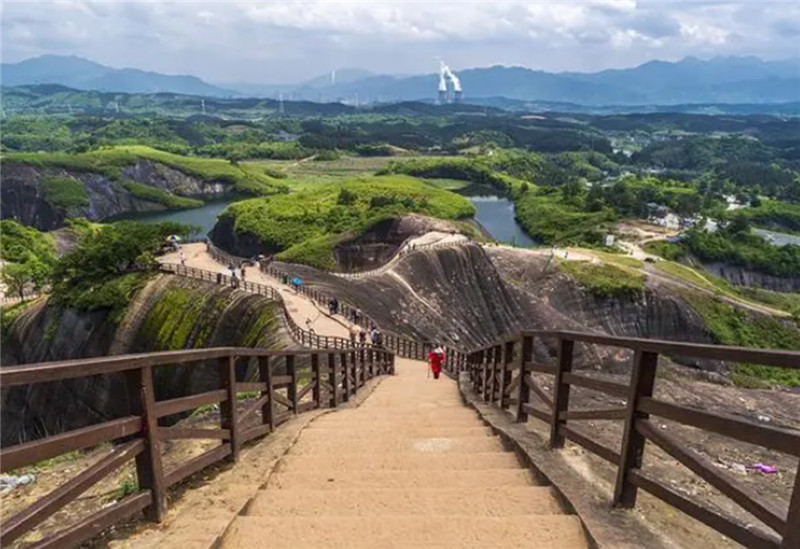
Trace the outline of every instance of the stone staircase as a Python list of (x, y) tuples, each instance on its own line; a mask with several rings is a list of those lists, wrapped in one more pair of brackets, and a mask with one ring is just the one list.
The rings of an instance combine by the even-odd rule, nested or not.
[(268, 481), (229, 526), (221, 547), (320, 548), (338, 547), (403, 548), (529, 547), (566, 549), (588, 546), (578, 518), (564, 513), (548, 487), (537, 485), (528, 470), (521, 467), (513, 453), (504, 451), (500, 441), (482, 424), (476, 413), (464, 406), (454, 381), (443, 377), (437, 381), (426, 377), (426, 365), (422, 362), (399, 359), (396, 376), (385, 379), (358, 409), (335, 411), (321, 416), (303, 431), (292, 448), (279, 462)]

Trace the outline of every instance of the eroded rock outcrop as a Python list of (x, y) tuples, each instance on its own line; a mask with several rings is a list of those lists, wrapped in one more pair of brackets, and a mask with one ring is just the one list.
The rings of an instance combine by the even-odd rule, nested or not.
[[(117, 180), (102, 174), (63, 169), (43, 168), (19, 162), (4, 162), (0, 184), (0, 205), (2, 218), (15, 218), (22, 223), (46, 231), (62, 227), (67, 217), (84, 217), (91, 220), (101, 220), (123, 214), (165, 210), (166, 206), (157, 202), (138, 198), (123, 185), (122, 181), (126, 180), (149, 186), (178, 196), (191, 197), (219, 196), (232, 192), (232, 185), (221, 182), (204, 181), (159, 163), (148, 160), (139, 160), (135, 164), (120, 168), (121, 177)], [(42, 179), (48, 177), (67, 177), (83, 183), (89, 204), (59, 208), (47, 200), (41, 186)]]
[[(184, 278), (162, 275), (155, 279), (137, 295), (119, 324), (111, 323), (108, 310), (84, 311), (57, 308), (43, 301), (32, 306), (18, 317), (10, 331), (3, 336), (2, 366), (48, 361), (143, 352), (221, 346), (255, 346), (276, 349), (284, 348), (287, 343), (278, 304), (263, 297)], [(119, 374), (2, 389), (2, 445), (39, 437), (46, 433), (72, 429), (128, 414), (127, 399), (118, 397), (128, 390), (125, 375)], [(165, 366), (154, 370), (157, 398), (166, 399), (211, 389), (218, 385), (217, 370), (210, 365), (197, 364), (189, 366)]]

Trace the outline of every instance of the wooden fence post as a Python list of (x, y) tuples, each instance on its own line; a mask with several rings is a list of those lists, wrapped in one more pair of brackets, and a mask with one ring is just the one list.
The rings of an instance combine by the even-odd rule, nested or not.
[(573, 359), (574, 341), (565, 339), (559, 337), (557, 361), (557, 367), (554, 384), (553, 408), (551, 417), (550, 448), (562, 448), (565, 442), (565, 438), (560, 428), (566, 421), (559, 418), (560, 413), (568, 411), (570, 392), (570, 385), (563, 381), (563, 374), (571, 372)]
[(287, 396), (292, 405), (292, 411), (294, 415), (298, 415), (298, 404), (299, 406), (298, 397), (299, 392), (298, 389), (298, 374), (295, 361), (295, 355), (286, 355), (286, 362), (287, 374), (291, 377), (291, 381), (288, 387)]
[(532, 360), (533, 350), (533, 338), (530, 336), (523, 336), (521, 341), (520, 362), (519, 374), (520, 376), (520, 383), (516, 417), (516, 421), (524, 423), (528, 421), (528, 415), (523, 406), (528, 404), (530, 390), (525, 380), (527, 376), (527, 363)]
[(328, 353), (328, 379), (331, 386), (330, 407), (334, 408), (338, 407), (339, 401), (339, 391), (338, 386), (339, 382), (338, 369), (336, 363), (336, 355), (333, 353)]
[(311, 366), (312, 382), (314, 386), (312, 390), (312, 397), (315, 404), (315, 408), (322, 408), (321, 387), (322, 382), (320, 370), (320, 355), (315, 353), (316, 354), (311, 355)]
[(488, 401), (492, 383), (491, 379), (493, 374), (492, 370), (493, 364), (493, 359), (494, 347), (490, 347), (485, 350), (484, 361), (484, 372), (483, 391), (482, 398), (484, 401)]
[(492, 384), (490, 389), (489, 402), (495, 402), (498, 398), (500, 376), (501, 376), (502, 356), (501, 357), (502, 348), (501, 344), (493, 347), (492, 376)]
[(340, 359), (343, 372), (343, 401), (348, 403), (349, 399), (351, 390), (350, 383), (350, 378), (348, 370), (348, 365), (347, 352), (340, 354)]
[(783, 534), (784, 535), (782, 549), (800, 549), (800, 528), (797, 527), (800, 523), (800, 464), (798, 464), (793, 490), (790, 501), (786, 522), (786, 528)]
[(230, 460), (234, 462), (238, 461), (240, 445), (238, 429), (237, 414), (237, 400), (235, 366), (235, 356), (231, 355), (219, 359), (220, 376), (222, 384), (222, 388), (226, 390), (227, 394), (227, 400), (220, 403), (221, 428), (230, 430), (230, 439), (231, 451)]
[(375, 362), (374, 351), (370, 348), (366, 348), (365, 351), (367, 352), (370, 370), (371, 372), (371, 377), (374, 377), (379, 374), (376, 370), (376, 366)]
[(268, 356), (258, 356), (259, 370), (259, 375), (260, 381), (266, 384), (265, 390), (261, 392), (261, 397), (268, 395), (268, 400), (262, 408), (262, 424), (269, 424), (271, 433), (275, 429), (273, 387), (272, 374), (270, 360)]
[(141, 416), (142, 433), (146, 449), (135, 458), (138, 485), (140, 490), (150, 490), (152, 495), (152, 502), (144, 511), (147, 519), (156, 522), (162, 522), (167, 511), (166, 488), (161, 457), (157, 418), (155, 414), (155, 397), (152, 371), (152, 367), (145, 367), (127, 372), (131, 413)]
[(499, 408), (504, 409), (508, 407), (510, 395), (507, 394), (511, 379), (511, 373), (510, 368), (513, 361), (515, 341), (510, 341), (505, 343), (503, 353), (503, 360), (500, 381)]
[(631, 469), (640, 469), (646, 440), (635, 428), (636, 419), (648, 419), (649, 414), (642, 412), (637, 412), (638, 402), (641, 397), (652, 397), (658, 359), (658, 353), (635, 351), (633, 367), (627, 400), (626, 417), (616, 483), (613, 500), (613, 505), (631, 509), (635, 505), (637, 494), (637, 487), (629, 482), (628, 476)]

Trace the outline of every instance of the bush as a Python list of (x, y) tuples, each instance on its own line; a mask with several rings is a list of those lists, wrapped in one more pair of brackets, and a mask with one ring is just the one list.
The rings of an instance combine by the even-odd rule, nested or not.
[(164, 205), (170, 209), (188, 209), (201, 207), (204, 203), (202, 200), (174, 195), (162, 189), (128, 180), (122, 183), (122, 186), (134, 196), (139, 199)]
[(559, 263), (560, 268), (571, 276), (594, 296), (607, 298), (614, 297), (638, 298), (643, 293), (645, 276), (642, 274), (627, 268), (604, 263), (594, 263), (578, 261), (563, 261)]
[[(320, 185), (312, 190), (299, 191), (290, 195), (280, 195), (238, 202), (230, 205), (221, 215), (232, 218), (235, 232), (255, 235), (266, 250), (273, 253), (280, 252), (311, 239), (349, 232), (360, 233), (377, 218), (401, 215), (414, 212), (445, 219), (456, 219), (469, 217), (474, 214), (474, 208), (468, 200), (458, 195), (432, 187), (419, 180), (404, 176), (384, 176), (354, 179), (341, 184)], [(315, 240), (314, 249), (318, 250), (321, 244)]]
[(51, 176), (42, 179), (40, 185), (44, 195), (45, 200), (55, 207), (64, 210), (89, 205), (89, 198), (83, 182), (69, 177)]

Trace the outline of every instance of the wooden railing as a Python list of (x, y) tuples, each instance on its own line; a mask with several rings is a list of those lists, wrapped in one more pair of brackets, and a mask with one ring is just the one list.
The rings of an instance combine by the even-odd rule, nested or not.
[[(561, 331), (529, 331), (468, 353), (453, 352), (445, 368), (452, 374), (466, 372), (474, 389), (483, 399), (505, 409), (513, 405), (517, 421), (526, 422), (530, 416), (545, 422), (550, 428), (549, 443), (552, 448), (561, 448), (567, 439), (581, 446), (617, 467), (617, 476), (613, 499), (613, 505), (628, 508), (635, 506), (638, 489), (642, 489), (747, 547), (800, 549), (800, 465), (796, 475), (788, 509), (783, 509), (746, 488), (695, 453), (688, 451), (683, 443), (651, 422), (653, 416), (800, 458), (800, 430), (746, 420), (729, 414), (714, 413), (665, 401), (653, 396), (659, 355), (666, 355), (800, 369), (800, 352), (767, 350), (609, 336), (601, 334)], [(775, 534), (752, 528), (735, 518), (721, 514), (709, 506), (680, 494), (643, 468), (643, 455), (648, 441), (654, 444), (764, 524)], [(613, 382), (573, 371), (573, 359), (576, 344), (609, 346), (632, 351), (632, 374), (627, 384)], [(571, 424), (583, 420), (618, 420), (624, 423), (620, 448), (609, 448)], [(624, 399), (626, 404), (602, 409), (575, 409), (570, 406), (570, 391), (575, 386), (610, 395), (617, 401)], [(553, 363), (540, 363), (533, 360), (534, 342), (538, 339), (556, 343), (557, 355)], [(534, 378), (534, 374), (552, 376), (552, 391), (545, 391)], [(511, 401), (516, 391), (519, 398)]]
[(161, 263), (161, 270), (168, 273), (244, 290), (248, 292), (264, 296), (279, 303), (284, 321), (291, 336), (300, 346), (323, 349), (345, 349), (353, 347), (350, 340), (346, 338), (319, 335), (304, 329), (295, 322), (288, 310), (282, 297), (278, 291), (267, 285), (231, 277), (220, 272), (215, 273), (207, 270), (169, 263)]
[[(131, 460), (135, 460), (138, 491), (68, 527), (35, 543), (36, 547), (72, 547), (144, 509), (148, 519), (161, 522), (167, 510), (167, 489), (208, 466), (223, 460), (237, 461), (242, 444), (271, 432), (290, 417), (311, 409), (336, 406), (349, 400), (366, 381), (378, 375), (394, 374), (394, 355), (384, 349), (366, 348), (329, 351), (308, 350), (279, 352), (248, 348), (220, 348), (141, 354), (0, 368), (0, 385), (5, 388), (101, 375), (125, 376), (128, 394), (114, 396), (128, 400), (128, 415), (0, 450), (0, 470), (5, 473), (44, 460), (109, 442), (117, 443), (108, 454), (22, 511), (0, 524), (0, 545), (6, 546), (33, 529), (108, 475)], [(209, 365), (217, 371), (218, 386), (214, 389), (167, 400), (159, 400), (154, 387), (154, 369), (200, 363)], [(220, 440), (217, 446), (170, 470), (164, 471), (161, 450), (161, 441), (186, 438)], [(159, 419), (186, 413), (217, 403), (220, 411), (219, 427), (214, 429), (159, 426)], [(256, 400), (240, 402), (236, 396), (243, 392), (259, 392)], [(248, 369), (256, 371), (258, 381), (245, 380), (241, 374)]]

